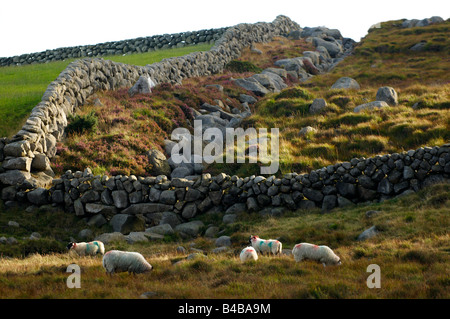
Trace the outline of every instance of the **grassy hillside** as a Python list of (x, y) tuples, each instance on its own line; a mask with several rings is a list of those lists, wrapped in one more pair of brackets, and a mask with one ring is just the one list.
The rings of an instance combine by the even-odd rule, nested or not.
[[(274, 298), (278, 299), (321, 298), (435, 298), (448, 299), (450, 295), (449, 184), (438, 184), (409, 195), (376, 203), (372, 202), (333, 210), (325, 214), (318, 209), (289, 212), (280, 217), (264, 217), (256, 213), (239, 215), (237, 223), (223, 224), (223, 213), (195, 216), (207, 225), (217, 225), (224, 235), (231, 235), (232, 245), (228, 253), (214, 254), (215, 242), (204, 237), (186, 241), (175, 235), (154, 242), (132, 244), (118, 242), (107, 245), (106, 249), (140, 251), (154, 267), (154, 272), (134, 277), (124, 273), (109, 278), (105, 274), (99, 257), (73, 257), (65, 253), (65, 245), (87, 226), (85, 221), (56, 207), (43, 206), (39, 209), (7, 208), (0, 200), (0, 237), (16, 237), (17, 244), (0, 244), (0, 297), (5, 298), (138, 298), (145, 293), (152, 298)], [(252, 108), (253, 115), (244, 122), (246, 126), (280, 128), (281, 174), (292, 171), (303, 172), (355, 157), (365, 157), (448, 143), (450, 139), (450, 99), (448, 22), (439, 25), (408, 29), (399, 28), (400, 21), (391, 21), (370, 32), (358, 45), (354, 52), (328, 74), (315, 76), (303, 84), (289, 79), (290, 88), (261, 98)], [(81, 117), (92, 121), (89, 129), (82, 133), (71, 133), (58, 147), (58, 156), (52, 164), (56, 172), (91, 167), (95, 174), (147, 174), (148, 168), (143, 153), (153, 147), (162, 148), (162, 142), (174, 127), (188, 124), (191, 119), (190, 108), (197, 108), (204, 102), (212, 103), (217, 99), (239, 108), (238, 96), (243, 90), (233, 85), (231, 78), (245, 77), (281, 58), (299, 56), (303, 51), (312, 49), (310, 44), (302, 40), (292, 41), (278, 37), (271, 43), (254, 45), (263, 53), (259, 54), (249, 49), (222, 74), (186, 80), (181, 86), (161, 85), (155, 88), (152, 95), (129, 98), (126, 89), (99, 93), (78, 113)], [(256, 263), (242, 264), (237, 256), (248, 243), (249, 235), (280, 239), (285, 249), (290, 250), (299, 242), (329, 245), (342, 259), (342, 266), (325, 268), (313, 262), (295, 263), (292, 256), (270, 257), (262, 255)], [(380, 86), (393, 86), (399, 94), (399, 105), (369, 112), (353, 113), (353, 107), (373, 100)], [(244, 176), (260, 172), (256, 164), (223, 165), (215, 164), (206, 169), (212, 173), (223, 172)], [(82, 267), (81, 289), (68, 289), (66, 267), (74, 262)], [(361, 90), (330, 90), (331, 85), (342, 76), (354, 77), (360, 84)], [(366, 284), (369, 264), (378, 264), (381, 270), (381, 289), (369, 289)], [(324, 98), (329, 106), (321, 114), (311, 115), (308, 111), (313, 98)], [(358, 234), (373, 226), (379, 231), (375, 237), (366, 241), (357, 241)], [(308, 125), (317, 129), (316, 133), (299, 136), (300, 129)], [(410, 51), (409, 47), (426, 40), (425, 50), (421, 52)], [(109, 224), (99, 229), (91, 227), (95, 235), (111, 231)], [(205, 252), (205, 256), (187, 260), (187, 255), (199, 251)], [(39, 232), (42, 237), (37, 240), (25, 239), (33, 232)], [(221, 93), (206, 84), (220, 84), (225, 88)], [(189, 249), (187, 254), (176, 253), (176, 248), (181, 245)], [(17, 221), (20, 227), (8, 226), (9, 221)], [(366, 211), (377, 211), (371, 218), (366, 215)]]
[[(22, 253), (39, 252), (24, 258), (2, 258), (0, 265), (0, 297), (9, 298), (139, 298), (141, 294), (150, 292), (151, 298), (245, 298), (267, 299), (326, 298), (449, 298), (450, 245), (449, 228), (449, 184), (434, 186), (412, 195), (379, 203), (336, 209), (325, 215), (317, 211), (299, 211), (291, 213), (282, 218), (261, 217), (256, 214), (241, 216), (238, 222), (231, 225), (220, 224), (221, 216), (200, 216), (206, 224), (213, 222), (233, 238), (229, 253), (215, 254), (209, 252), (215, 247), (214, 241), (201, 237), (189, 242), (180, 241), (143, 243), (130, 245), (122, 242), (106, 245), (106, 250), (115, 249), (140, 251), (154, 267), (153, 273), (134, 276), (122, 273), (109, 278), (103, 270), (100, 257), (75, 257), (62, 252), (64, 248), (55, 238), (69, 240), (69, 236), (75, 236), (77, 226), (68, 224), (66, 236), (60, 233), (60, 225), (52, 223), (39, 225), (29, 222), (30, 217), (35, 218), (36, 213), (19, 216), (17, 211), (9, 210), (0, 214), (0, 224), (4, 225), (10, 219), (17, 220), (22, 227), (13, 229), (4, 227), (0, 230), (0, 236), (15, 234), (19, 241), (16, 245), (0, 245), (0, 254), (7, 255), (9, 249), (20, 247)], [(237, 256), (247, 244), (249, 236), (257, 234), (263, 238), (280, 238), (285, 249), (291, 250), (295, 244), (305, 241), (329, 245), (342, 260), (342, 266), (325, 268), (320, 264), (308, 261), (296, 264), (292, 256), (270, 257), (261, 255), (256, 263), (242, 264)], [(65, 284), (69, 275), (66, 271), (67, 266), (74, 263), (81, 267), (81, 289), (68, 289)], [(369, 264), (378, 264), (381, 270), (381, 289), (369, 289), (365, 283), (370, 274), (366, 270)], [(356, 241), (357, 235), (373, 225), (381, 232), (369, 241)], [(32, 241), (20, 240), (21, 236), (29, 235), (33, 231), (39, 231), (44, 238)], [(186, 260), (187, 255), (196, 251), (188, 248), (192, 246), (208, 255)], [(52, 211), (53, 215), (67, 222), (67, 213)], [(187, 254), (176, 254), (176, 248), (180, 244), (188, 249)], [(366, 217), (365, 212), (371, 210), (379, 211), (372, 217)], [(42, 211), (36, 215), (40, 218), (51, 215)]]
[[(11, 136), (19, 130), (28, 116), (32, 108), (40, 102), (43, 94), (50, 83), (58, 77), (59, 75), (73, 59), (68, 60), (53, 62), (45, 64), (40, 64), (20, 66), (0, 67), (0, 119), (0, 137), (7, 136)], [(197, 51), (205, 51), (210, 49), (212, 45), (206, 44), (173, 49), (154, 51), (146, 53), (121, 56), (107, 56), (102, 58), (119, 62), (136, 65), (145, 65), (160, 61), (165, 58), (180, 56)]]

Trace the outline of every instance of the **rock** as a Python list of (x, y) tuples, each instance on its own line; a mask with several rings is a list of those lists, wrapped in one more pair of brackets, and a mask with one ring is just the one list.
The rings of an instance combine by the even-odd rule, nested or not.
[(148, 228), (144, 231), (147, 232), (153, 233), (165, 236), (166, 235), (171, 235), (175, 233), (173, 229), (170, 224), (166, 223), (167, 224), (162, 224)]
[(303, 127), (299, 132), (298, 135), (301, 136), (307, 136), (311, 134), (313, 134), (317, 132), (317, 129), (314, 128), (310, 126), (305, 126), (307, 127)]
[(163, 204), (170, 205), (174, 205), (176, 202), (176, 195), (175, 191), (171, 190), (166, 190), (162, 192), (160, 198), (160, 202)]
[(112, 216), (116, 214), (117, 213), (117, 209), (115, 206), (111, 206), (94, 203), (87, 203), (85, 206), (85, 210), (87, 213), (96, 214), (102, 214), (108, 216)]
[(397, 92), (391, 87), (386, 87), (380, 87), (377, 92), (376, 97), (376, 101), (382, 101), (386, 102), (389, 106), (394, 106), (398, 105), (398, 97)]
[(172, 179), (177, 178), (184, 178), (193, 174), (193, 169), (187, 166), (181, 166), (175, 168), (170, 175)]
[(253, 92), (255, 95), (259, 96), (263, 96), (269, 93), (270, 91), (262, 85), (256, 80), (254, 79), (249, 78), (245, 79), (238, 79), (234, 80), (234, 83), (239, 86), (245, 89), (245, 90)]
[(124, 242), (127, 240), (126, 239), (125, 235), (120, 232), (114, 232), (110, 233), (104, 233), (100, 235), (93, 239), (96, 240), (101, 241), (105, 244), (110, 244), (114, 242)]
[(174, 206), (160, 203), (137, 203), (139, 204), (134, 204), (127, 208), (122, 211), (123, 214), (129, 214), (138, 215), (155, 213), (159, 213), (172, 210)]
[(20, 141), (7, 144), (4, 146), (3, 151), (5, 157), (11, 156), (16, 158), (21, 157), (28, 157), (30, 150), (31, 152), (30, 144), (27, 140), (24, 140)]
[(367, 211), (366, 210), (365, 216), (368, 218), (372, 218), (372, 217), (381, 213), (381, 211), (371, 210)]
[(373, 226), (368, 229), (367, 229), (360, 234), (357, 239), (359, 241), (363, 241), (372, 238), (378, 234), (378, 232), (376, 228), (376, 226)]
[(218, 238), (217, 238), (215, 242), (215, 246), (218, 247), (223, 247), (223, 246), (227, 247), (231, 246), (231, 240), (230, 236), (222, 236)]
[(184, 247), (180, 246), (179, 245), (176, 249), (176, 252), (179, 254), (186, 254), (187, 252), (187, 251)]
[(20, 227), (19, 223), (15, 221), (8, 221), (8, 226), (17, 228)]
[(0, 174), (0, 184), (9, 185), (15, 185), (22, 184), (27, 180), (31, 178), (31, 174), (30, 173), (26, 171), (14, 170), (8, 170), (7, 172), (3, 173)]
[(189, 237), (195, 237), (199, 235), (200, 233), (201, 228), (204, 226), (203, 222), (199, 221), (193, 221), (189, 222), (177, 225), (174, 230), (179, 233), (186, 235)]
[(130, 96), (131, 97), (135, 95), (136, 94), (149, 94), (153, 91), (150, 90), (156, 85), (149, 76), (140, 76), (137, 82), (130, 88), (128, 92)]
[(313, 37), (313, 43), (315, 47), (322, 46), (326, 48), (329, 54), (332, 58), (335, 58), (339, 56), (343, 51), (343, 49), (341, 45), (336, 41), (335, 40), (331, 41), (327, 41), (323, 39), (317, 37)]
[(322, 211), (325, 212), (326, 212), (336, 207), (337, 197), (336, 195), (326, 195), (325, 197), (324, 195), (322, 206)]
[(209, 226), (205, 232), (204, 237), (211, 238), (215, 238), (218, 233), (220, 229), (216, 226)]
[(101, 214), (97, 214), (93, 216), (92, 216), (87, 223), (90, 226), (94, 226), (99, 228), (106, 224), (107, 222), (106, 218)]
[(360, 88), (360, 86), (357, 81), (351, 78), (347, 77), (342, 77), (336, 81), (331, 87), (331, 89), (354, 89), (359, 90)]
[(225, 214), (236, 214), (248, 211), (245, 203), (236, 203), (229, 207), (225, 212)]
[(312, 114), (317, 114), (322, 112), (327, 106), (327, 104), (325, 100), (321, 98), (316, 98), (310, 106), (309, 108), (309, 112)]
[(310, 200), (317, 202), (321, 202), (323, 198), (323, 194), (320, 191), (308, 188), (304, 188), (303, 191), (304, 196)]
[(110, 225), (112, 226), (114, 232), (119, 232), (125, 234), (127, 234), (133, 231), (145, 231), (145, 223), (144, 219), (136, 216), (137, 215), (121, 214), (115, 214), (110, 221)]
[(29, 239), (32, 240), (36, 240), (41, 238), (41, 236), (38, 232), (34, 232), (30, 235)]
[(32, 159), (28, 157), (16, 157), (18, 158), (13, 158), (7, 159), (3, 162), (2, 166), (4, 169), (11, 170), (18, 170), (30, 172), (31, 168)]
[(372, 102), (366, 103), (358, 106), (354, 108), (353, 112), (357, 113), (363, 110), (372, 110), (376, 108), (381, 108), (389, 106), (386, 102), (382, 101), (374, 101)]
[(152, 174), (156, 176), (159, 175), (164, 175), (169, 176), (171, 173), (171, 168), (167, 160), (165, 155), (157, 149), (149, 150), (146, 154), (148, 158), (150, 166), (151, 165), (152, 166), (151, 173)]
[(112, 192), (112, 196), (114, 204), (119, 209), (128, 207), (129, 203), (128, 197), (128, 193), (124, 190), (118, 190)]
[(239, 99), (241, 103), (244, 103), (253, 104), (257, 102), (257, 101), (258, 100), (253, 97), (249, 95), (245, 94), (240, 94)]
[(182, 217), (186, 219), (190, 219), (194, 217), (197, 213), (198, 210), (196, 204), (194, 203), (189, 203), (185, 205), (182, 212)]
[(387, 195), (391, 194), (394, 190), (393, 188), (393, 184), (389, 182), (390, 181), (386, 178), (384, 178), (384, 179), (380, 181), (378, 185), (377, 192), (382, 194)]
[(89, 229), (84, 229), (79, 232), (77, 237), (81, 240), (85, 240), (90, 241), (94, 236), (93, 231)]
[(162, 213), (162, 216), (160, 221), (160, 225), (168, 224), (174, 229), (177, 225), (181, 224), (181, 220), (179, 218), (176, 213), (168, 211)]
[(27, 193), (27, 198), (29, 202), (37, 206), (40, 206), (49, 203), (48, 198), (49, 200), (48, 190), (43, 188), (38, 188), (36, 189), (31, 191)]
[(422, 41), (417, 43), (411, 47), (410, 48), (409, 50), (416, 52), (420, 52), (425, 50), (427, 46), (427, 42), (426, 41)]
[(235, 222), (236, 222), (237, 216), (236, 214), (227, 214), (223, 216), (222, 222), (225, 224), (231, 224)]
[(129, 234), (125, 236), (127, 243), (132, 244), (139, 242), (148, 242), (148, 239), (145, 233), (146, 232), (130, 232)]

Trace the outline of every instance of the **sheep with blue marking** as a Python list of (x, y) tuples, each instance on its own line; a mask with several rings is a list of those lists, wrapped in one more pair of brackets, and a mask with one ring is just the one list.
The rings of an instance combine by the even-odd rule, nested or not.
[(114, 250), (106, 252), (102, 260), (102, 264), (108, 275), (121, 272), (126, 272), (135, 274), (139, 274), (151, 271), (153, 268), (139, 252), (133, 252)]
[(258, 256), (256, 250), (252, 247), (250, 246), (243, 249), (240, 254), (240, 258), (241, 262), (255, 261), (258, 260)]
[(325, 245), (320, 246), (308, 243), (300, 243), (295, 245), (292, 251), (292, 253), (296, 262), (299, 262), (303, 260), (313, 260), (322, 263), (324, 267), (331, 265), (341, 265), (341, 261), (339, 257), (334, 253), (332, 249)]
[(251, 236), (249, 241), (254, 249), (258, 252), (262, 254), (267, 253), (276, 255), (281, 254), (282, 250), (282, 244), (281, 242), (277, 240), (269, 239), (268, 240), (262, 239), (257, 236)]
[(104, 255), (105, 251), (104, 245), (103, 242), (99, 241), (93, 241), (88, 243), (84, 242), (80, 242), (78, 243), (72, 242), (67, 245), (67, 249), (70, 251), (68, 252), (72, 251), (76, 252), (79, 256), (87, 256), (87, 255), (91, 256), (99, 254)]

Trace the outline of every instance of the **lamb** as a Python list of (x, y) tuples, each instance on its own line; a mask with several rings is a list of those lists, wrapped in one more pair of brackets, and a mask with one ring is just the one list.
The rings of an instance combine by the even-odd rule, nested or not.
[(88, 243), (84, 242), (76, 243), (72, 242), (67, 245), (67, 249), (70, 251), (74, 251), (80, 256), (90, 255), (94, 255), (99, 254), (104, 255), (105, 251), (104, 245), (103, 242), (99, 241), (93, 241)]
[(153, 268), (145, 259), (140, 253), (136, 252), (132, 252), (115, 250), (111, 250), (106, 253), (103, 258), (102, 264), (108, 275), (112, 275), (113, 273), (124, 272), (132, 273), (137, 274), (148, 272), (152, 270)]
[(257, 236), (251, 236), (249, 242), (250, 242), (252, 246), (257, 252), (264, 253), (266, 252), (270, 254), (271, 253), (275, 255), (280, 254), (281, 254), (282, 250), (282, 244), (280, 241), (271, 239), (268, 240), (262, 239)]
[(240, 254), (240, 258), (241, 262), (254, 261), (258, 260), (258, 256), (256, 250), (252, 247), (250, 246), (243, 249)]
[(339, 257), (327, 246), (319, 246), (308, 243), (301, 243), (294, 246), (292, 253), (296, 262), (299, 262), (305, 259), (313, 260), (322, 263), (325, 268), (328, 265), (341, 265), (341, 261)]

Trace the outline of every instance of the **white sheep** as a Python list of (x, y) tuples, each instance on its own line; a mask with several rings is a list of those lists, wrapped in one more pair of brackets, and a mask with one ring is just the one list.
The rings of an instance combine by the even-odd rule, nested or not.
[(281, 254), (282, 250), (282, 244), (281, 242), (277, 240), (269, 239), (268, 240), (262, 239), (257, 236), (251, 236), (249, 242), (250, 242), (252, 246), (256, 251), (262, 253), (266, 253), (264, 252), (275, 254), (273, 255)]
[(140, 253), (115, 250), (111, 250), (106, 253), (103, 258), (102, 264), (107, 274), (111, 275), (114, 273), (122, 272), (126, 272), (136, 274), (147, 272), (152, 270), (153, 268), (145, 259)]
[(308, 243), (300, 243), (295, 245), (292, 251), (292, 253), (296, 262), (299, 262), (305, 259), (312, 260), (322, 263), (325, 268), (328, 265), (340, 265), (341, 261), (339, 257), (327, 246), (320, 246)]
[(70, 251), (74, 251), (80, 256), (90, 255), (94, 255), (99, 254), (104, 255), (105, 251), (104, 244), (100, 241), (93, 241), (88, 243), (84, 242), (76, 243), (72, 242), (67, 245), (67, 249)]
[(240, 254), (240, 258), (241, 262), (254, 261), (258, 260), (258, 256), (256, 250), (252, 247), (250, 246), (243, 249)]

